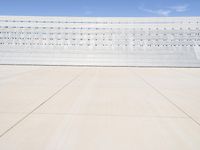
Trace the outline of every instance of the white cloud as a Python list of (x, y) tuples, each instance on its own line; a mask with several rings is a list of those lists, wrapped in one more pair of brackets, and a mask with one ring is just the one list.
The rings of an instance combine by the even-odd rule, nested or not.
[(184, 12), (188, 10), (189, 5), (187, 4), (183, 4), (185, 5), (179, 5), (168, 7), (171, 9), (177, 12)]
[(140, 11), (141, 9), (142, 11), (146, 12), (160, 16), (169, 16), (171, 13), (176, 12), (180, 12), (178, 13), (184, 12), (188, 10), (189, 6), (188, 4), (184, 4), (182, 5), (177, 5), (169, 7), (166, 7), (166, 9), (148, 9), (142, 6), (138, 7)]
[(150, 13), (161, 16), (169, 16), (170, 15), (172, 11), (168, 9), (157, 9), (157, 10), (142, 8), (144, 7), (139, 7), (140, 10)]

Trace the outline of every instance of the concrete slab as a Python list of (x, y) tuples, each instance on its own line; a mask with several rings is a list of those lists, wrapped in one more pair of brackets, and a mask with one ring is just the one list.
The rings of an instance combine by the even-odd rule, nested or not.
[(0, 133), (3, 133), (18, 121), (22, 118), (28, 114), (46, 100), (50, 97), (56, 92), (80, 73), (84, 69), (72, 67), (67, 69), (60, 68), (50, 67), (43, 67), (33, 66), (0, 66), (0, 72), (2, 72), (0, 79), (0, 118), (1, 126)]
[[(6, 78), (4, 81), (0, 82), (0, 112), (29, 112), (41, 103), (47, 99), (60, 88), (62, 87), (69, 82), (81, 72), (83, 70), (80, 68), (71, 68), (65, 69), (59, 68), (55, 70), (55, 67), (43, 67), (43, 69), (37, 70), (31, 73), (23, 74), (20, 75), (16, 77), (10, 78)], [(24, 70), (28, 69), (29, 71), (29, 68), (24, 69)]]
[(157, 68), (97, 67), (56, 67), (46, 66), (42, 67), (12, 66), (0, 66), (0, 72), (2, 72), (0, 79), (0, 149), (7, 150), (24, 150), (28, 149), (33, 150), (55, 150), (59, 150), (70, 149), (68, 150), (91, 149), (137, 149), (141, 150), (158, 149), (171, 149), (196, 150), (200, 148), (200, 111), (199, 109), (200, 69), (196, 68), (181, 68)]
[(162, 69), (152, 69), (154, 70), (149, 72), (151, 72), (150, 74), (147, 70), (149, 69), (141, 69), (141, 73), (138, 69), (137, 71), (142, 79), (150, 85), (157, 89), (160, 93), (166, 96), (170, 101), (178, 106), (186, 113), (200, 123), (200, 77), (200, 70), (199, 68), (193, 69), (195, 68), (187, 69), (181, 68), (183, 69), (166, 69), (168, 70)]
[(131, 69), (123, 68), (97, 68), (96, 70), (92, 69), (91, 71), (89, 70), (76, 81), (73, 82), (70, 86), (66, 88), (58, 94), (50, 101), (40, 108), (36, 113), (59, 113), (78, 114), (82, 114), (117, 115), (134, 115), (139, 116), (143, 115), (148, 116), (172, 116), (177, 117), (186, 116), (183, 113), (167, 101), (164, 97), (160, 95), (153, 89), (148, 87), (145, 82), (140, 79), (133, 73)]
[(15, 66), (1, 65), (0, 68), (0, 81), (2, 80), (6, 80), (4, 79), (9, 78), (17, 76), (24, 74), (29, 73), (40, 68), (39, 66)]
[(19, 125), (0, 140), (0, 149), (9, 150), (23, 150), (27, 149), (36, 150), (71, 150), (88, 149), (86, 150), (103, 149), (107, 150), (112, 149), (120, 150), (125, 149), (130, 150), (135, 149), (148, 150), (150, 149), (175, 150), (179, 149), (184, 150), (198, 150), (200, 146), (200, 129), (198, 125), (186, 118), (158, 118), (119, 116), (101, 116), (91, 115), (87, 116), (61, 115), (33, 115)]

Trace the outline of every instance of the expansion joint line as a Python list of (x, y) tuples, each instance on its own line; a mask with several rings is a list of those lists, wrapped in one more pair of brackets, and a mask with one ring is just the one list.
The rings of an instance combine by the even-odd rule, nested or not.
[(171, 98), (169, 98), (159, 90), (150, 83), (143, 78), (142, 76), (135, 72), (134, 72), (138, 77), (139, 78), (144, 82), (150, 87), (154, 90), (160, 95), (163, 97), (170, 103), (179, 110), (183, 113), (195, 123), (199, 126), (200, 126), (200, 123), (197, 121), (190, 115), (179, 106), (171, 100), (169, 99)]
[(1, 138), (11, 130), (14, 128), (27, 118), (38, 109), (42, 106), (49, 101), (59, 93), (66, 87), (68, 86), (74, 81), (81, 76), (84, 71), (85, 73), (85, 68), (83, 71), (73, 78), (63, 86), (60, 88), (53, 94), (44, 101), (41, 103), (30, 112), (23, 117), (14, 124), (0, 135), (0, 139)]

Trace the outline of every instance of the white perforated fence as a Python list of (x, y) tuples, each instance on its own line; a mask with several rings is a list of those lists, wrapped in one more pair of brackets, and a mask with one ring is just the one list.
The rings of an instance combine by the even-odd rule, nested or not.
[(186, 67), (200, 67), (200, 17), (158, 18), (99, 18), (45, 17), (14, 17), (0, 16), (0, 64), (20, 64), (43, 65), (84, 65), (107, 66), (163, 66)]

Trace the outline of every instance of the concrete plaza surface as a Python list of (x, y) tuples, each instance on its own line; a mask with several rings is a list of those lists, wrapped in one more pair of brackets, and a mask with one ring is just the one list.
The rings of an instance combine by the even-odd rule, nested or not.
[(135, 150), (200, 150), (200, 69), (196, 68), (147, 68), (125, 67), (91, 67), (25, 66), (10, 66), (2, 65), (0, 68), (0, 150)]

